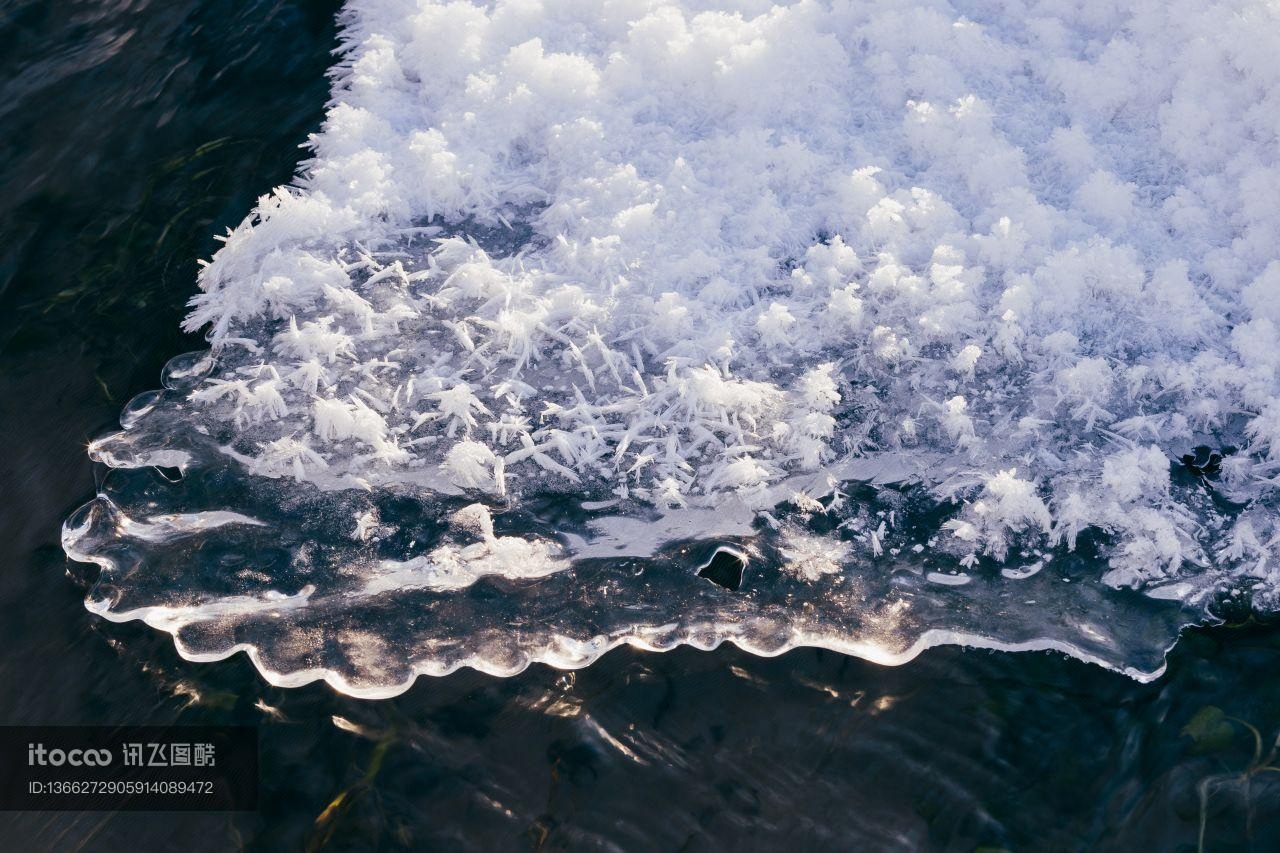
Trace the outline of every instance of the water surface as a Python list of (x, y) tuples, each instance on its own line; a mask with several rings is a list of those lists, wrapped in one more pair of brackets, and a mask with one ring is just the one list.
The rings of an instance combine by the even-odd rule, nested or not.
[(1208, 706), (1259, 728), (1268, 749), (1280, 724), (1280, 629), (1256, 624), (1189, 632), (1171, 655), (1166, 675), (1147, 685), (1056, 654), (934, 649), (902, 668), (886, 668), (828, 652), (804, 649), (766, 660), (730, 648), (650, 654), (620, 648), (575, 674), (538, 666), (507, 680), (469, 672), (421, 681), (396, 700), (365, 703), (318, 686), (286, 691), (266, 686), (243, 657), (203, 666), (180, 660), (168, 639), (142, 626), (106, 624), (80, 604), (94, 569), (67, 563), (56, 540), (61, 519), (95, 491), (84, 444), (113, 424), (125, 399), (152, 386), (167, 356), (200, 346), (176, 331), (200, 258), (217, 248), (211, 235), (238, 221), (259, 193), (287, 180), (325, 99), (336, 3), (31, 2), (0, 11), (0, 171), (5, 239), (0, 245), (0, 432), (7, 440), (0, 482), (5, 581), (0, 588), (0, 723), (249, 723), (262, 726), (262, 809), (252, 815), (3, 814), (0, 830), (16, 849), (299, 849), (824, 849), (1195, 849), (1201, 823), (1200, 781), (1220, 777), (1204, 812), (1207, 847), (1216, 850), (1275, 849), (1280, 825), (1280, 773), (1254, 774), (1248, 795), (1235, 781), (1252, 764), (1253, 742), (1242, 722), (1183, 729)]

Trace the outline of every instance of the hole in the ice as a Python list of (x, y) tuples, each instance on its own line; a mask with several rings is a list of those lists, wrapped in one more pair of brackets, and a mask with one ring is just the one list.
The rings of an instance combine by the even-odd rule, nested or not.
[(1215, 450), (1208, 446), (1202, 445), (1193, 448), (1192, 453), (1182, 454), (1180, 461), (1191, 473), (1208, 478), (1213, 478), (1221, 471), (1221, 463), (1224, 457), (1232, 454), (1236, 448), (1225, 447), (1220, 450)]
[(164, 480), (170, 483), (178, 483), (182, 481), (183, 475), (180, 468), (172, 466), (152, 466), (153, 470)]
[(745, 554), (734, 548), (721, 546), (714, 552), (709, 560), (699, 567), (697, 575), (731, 591), (737, 591), (741, 588), (744, 571), (747, 562)]

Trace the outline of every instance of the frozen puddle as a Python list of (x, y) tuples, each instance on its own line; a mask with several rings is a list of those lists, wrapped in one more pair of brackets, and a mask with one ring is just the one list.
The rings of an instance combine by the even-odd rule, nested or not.
[(1154, 677), (1182, 625), (1212, 620), (1216, 600), (1274, 609), (1280, 460), (1280, 206), (1279, 11), (1268, 2), (1197, 3), (545, 2), (452, 3), (354, 0), (344, 13), (343, 50), (327, 120), (295, 185), (265, 197), (203, 271), (187, 326), (207, 329), (212, 352), (175, 358), (159, 391), (140, 396), (90, 454), (113, 468), (98, 497), (65, 524), (66, 551), (103, 567), (87, 605), (110, 620), (141, 619), (174, 635), (184, 656), (213, 660), (244, 649), (275, 684), (326, 679), (344, 692), (381, 697), (463, 665), (510, 674), (535, 661), (580, 667), (620, 642), (656, 649), (731, 641), (763, 655), (812, 644), (895, 664), (936, 643), (1063, 651), (1143, 678)]

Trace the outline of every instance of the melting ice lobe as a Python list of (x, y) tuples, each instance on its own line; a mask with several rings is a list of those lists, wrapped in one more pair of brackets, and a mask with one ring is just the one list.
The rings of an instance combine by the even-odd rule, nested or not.
[(1179, 628), (1235, 601), (1270, 610), (1277, 600), (1280, 367), (1280, 9), (1268, 2), (959, 2), (576, 0), (461, 2), (354, 0), (343, 13), (343, 44), (327, 118), (295, 183), (264, 197), (203, 270), (186, 328), (207, 330), (212, 349), (171, 362), (163, 390), (141, 396), (91, 454), (113, 468), (98, 497), (65, 524), (66, 551), (103, 567), (87, 606), (110, 619), (140, 619), (174, 634), (185, 656), (212, 660), (245, 649), (272, 682), (295, 685), (320, 677), (356, 695), (392, 695), (423, 674), (468, 666), (509, 674), (534, 661), (579, 667), (620, 642), (656, 649), (732, 641), (764, 655), (811, 643), (893, 664), (937, 643), (1064, 651), (1144, 678), (1156, 675)]

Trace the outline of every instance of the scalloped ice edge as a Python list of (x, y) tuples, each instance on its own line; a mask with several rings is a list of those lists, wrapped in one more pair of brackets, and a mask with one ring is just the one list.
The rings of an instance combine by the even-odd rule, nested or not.
[[(1118, 665), (1068, 642), (1045, 638), (1018, 642), (1003, 641), (981, 634), (937, 628), (927, 629), (905, 650), (894, 653), (871, 641), (846, 640), (832, 634), (809, 632), (788, 626), (788, 640), (776, 646), (759, 644), (747, 637), (735, 635), (733, 625), (718, 625), (709, 632), (717, 637), (710, 643), (697, 638), (700, 626), (685, 626), (671, 643), (653, 643), (639, 634), (656, 626), (638, 625), (611, 638), (603, 635), (584, 640), (553, 633), (537, 651), (521, 650), (520, 663), (512, 666), (499, 665), (476, 653), (448, 664), (433, 666), (429, 660), (411, 666), (411, 675), (399, 683), (372, 685), (354, 683), (332, 668), (320, 667), (283, 672), (271, 669), (263, 660), (258, 645), (240, 642), (217, 652), (197, 652), (184, 644), (177, 632), (200, 619), (174, 619), (174, 608), (160, 605), (119, 612), (111, 610), (108, 600), (93, 598), (96, 582), (84, 599), (85, 609), (115, 624), (139, 621), (172, 637), (176, 652), (185, 660), (200, 663), (223, 661), (242, 651), (267, 683), (277, 687), (292, 688), (322, 681), (341, 694), (371, 700), (392, 698), (408, 691), (421, 676), (442, 677), (467, 667), (494, 677), (513, 677), (538, 662), (565, 671), (585, 668), (612, 650), (624, 645), (648, 652), (666, 652), (683, 645), (710, 652), (727, 642), (754, 656), (776, 657), (798, 648), (820, 648), (887, 667), (907, 664), (929, 649), (946, 646), (1007, 652), (1033, 652), (1054, 651), (1147, 684), (1159, 678), (1167, 669), (1166, 655), (1176, 646), (1182, 631), (1196, 623), (1186, 622), (1161, 651), (1161, 666), (1152, 670)], [(314, 589), (305, 586), (298, 594), (259, 599), (244, 597), (245, 609), (293, 609), (305, 606)], [(62, 534), (63, 547), (70, 558), (114, 569), (114, 564), (107, 558), (78, 551), (75, 547), (76, 530), (64, 523)]]
[[(411, 674), (401, 682), (372, 686), (353, 682), (327, 666), (277, 672), (265, 664), (258, 645), (239, 642), (217, 652), (198, 652), (185, 645), (178, 635), (183, 627), (203, 620), (175, 618), (179, 610), (161, 604), (120, 612), (112, 610), (109, 600), (95, 599), (96, 581), (85, 595), (84, 606), (88, 612), (117, 624), (139, 621), (153, 629), (169, 634), (181, 659), (197, 663), (219, 662), (243, 652), (263, 679), (274, 687), (295, 688), (322, 681), (339, 693), (365, 700), (391, 699), (408, 691), (422, 677), (445, 677), (465, 667), (500, 679), (517, 675), (536, 663), (567, 671), (585, 668), (621, 645), (658, 654), (683, 646), (711, 652), (727, 642), (756, 657), (777, 657), (799, 648), (824, 649), (883, 666), (904, 666), (932, 648), (947, 646), (1005, 652), (1057, 652), (1143, 683), (1155, 682), (1167, 669), (1167, 654), (1176, 646), (1184, 629), (1214, 622), (1208, 615), (1199, 622), (1185, 622), (1161, 652), (1161, 666), (1151, 670), (1116, 664), (1068, 642), (1044, 638), (1018, 642), (1003, 641), (981, 634), (937, 628), (926, 629), (908, 648), (895, 653), (870, 641), (851, 641), (832, 635), (787, 628), (788, 640), (776, 646), (767, 646), (723, 630), (709, 631), (717, 637), (709, 642), (697, 638), (698, 626), (685, 626), (670, 643), (654, 643), (639, 634), (659, 626), (633, 625), (630, 632), (610, 637), (603, 635), (584, 640), (553, 633), (538, 651), (521, 650), (519, 664), (502, 666), (474, 653), (450, 664), (433, 666), (429, 660), (410, 667)], [(84, 510), (109, 497), (99, 494), (70, 513), (61, 528), (61, 544), (68, 558), (112, 570), (116, 566), (109, 558), (80, 551), (76, 546), (80, 531), (71, 524)], [(897, 482), (903, 460), (891, 458), (884, 460), (846, 459), (850, 474), (869, 483)], [(304, 607), (315, 588), (308, 586), (296, 593), (260, 598), (238, 597), (243, 612), (259, 609), (293, 609)], [(141, 392), (125, 404), (121, 417), (133, 413), (133, 402), (174, 388), (164, 381), (161, 388)], [(170, 359), (188, 358), (195, 353), (185, 353)], [(217, 355), (206, 351), (215, 365)]]
[[(86, 608), (112, 622), (141, 621), (172, 636), (177, 653), (185, 660), (200, 663), (223, 661), (242, 651), (265, 680), (274, 687), (297, 688), (322, 680), (337, 692), (360, 699), (375, 700), (394, 698), (408, 691), (421, 676), (444, 677), (466, 667), (491, 676), (505, 678), (518, 675), (536, 663), (567, 671), (585, 668), (607, 653), (623, 645), (649, 652), (668, 652), (682, 645), (711, 652), (727, 642), (754, 656), (772, 658), (802, 647), (823, 649), (884, 666), (902, 666), (932, 648), (946, 646), (1006, 652), (1032, 652), (1055, 651), (1089, 664), (1093, 664), (1145, 684), (1160, 678), (1167, 669), (1167, 655), (1178, 642), (1180, 634), (1163, 650), (1161, 666), (1151, 672), (1131, 667), (1119, 667), (1072, 644), (1048, 640), (1008, 643), (980, 635), (930, 628), (904, 651), (893, 654), (871, 642), (848, 642), (835, 637), (811, 635), (793, 629), (791, 639), (775, 648), (760, 646), (746, 638), (724, 635), (707, 644), (692, 637), (692, 629), (686, 629), (683, 637), (668, 644), (652, 643), (631, 633), (605, 640), (602, 636), (586, 642), (558, 634), (552, 635), (545, 650), (523, 655), (522, 663), (508, 667), (496, 665), (476, 654), (446, 666), (413, 665), (410, 676), (400, 683), (372, 686), (354, 684), (330, 668), (311, 668), (279, 673), (266, 666), (256, 645), (240, 642), (220, 652), (196, 652), (186, 647), (177, 635), (178, 628), (152, 621), (146, 614), (147, 608), (121, 613), (95, 608), (86, 598)], [(571, 648), (579, 654), (554, 654), (551, 648)]]

